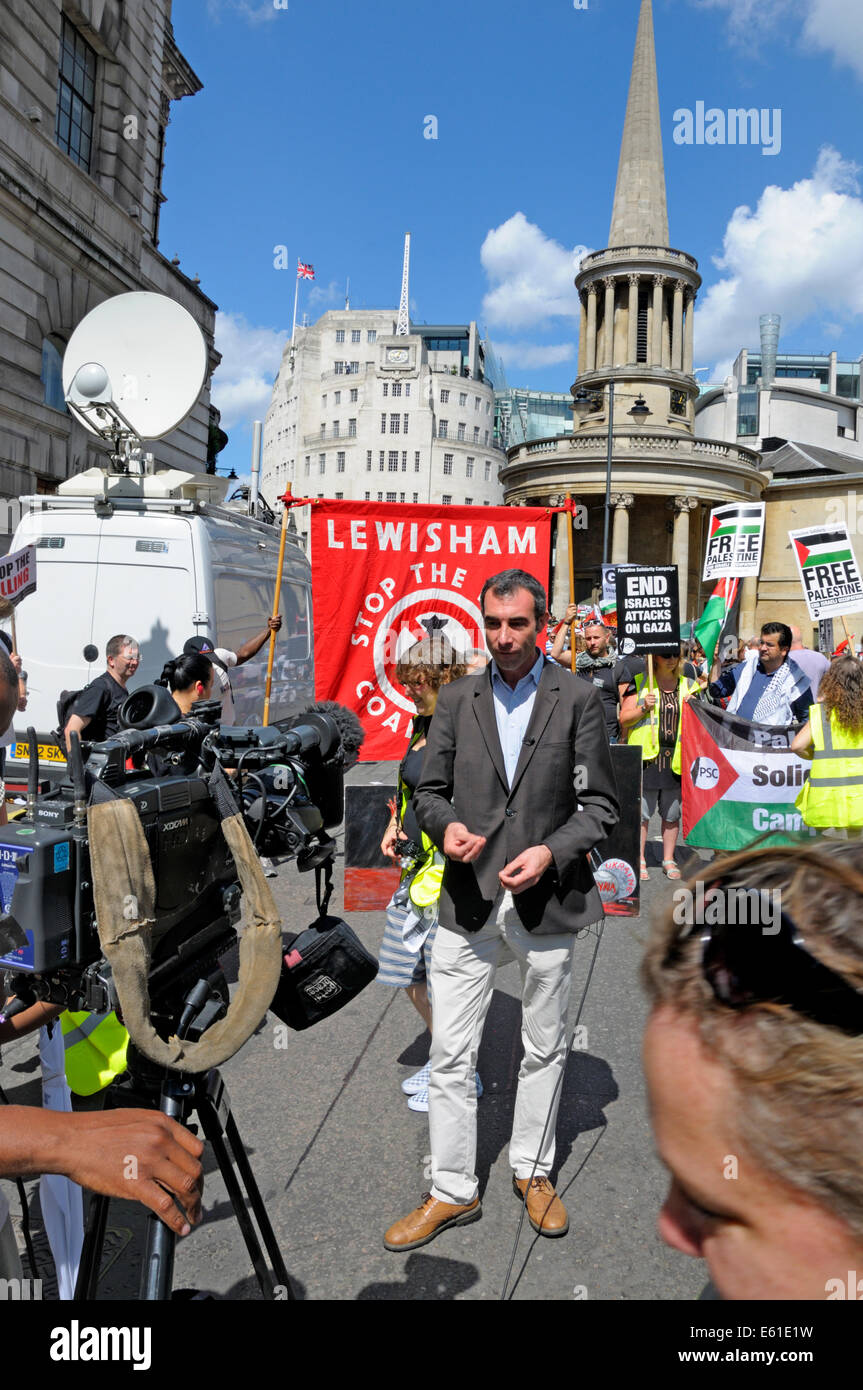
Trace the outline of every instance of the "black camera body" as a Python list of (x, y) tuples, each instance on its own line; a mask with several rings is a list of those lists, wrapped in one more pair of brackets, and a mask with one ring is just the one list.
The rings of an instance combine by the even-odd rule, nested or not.
[[(334, 845), (326, 831), (340, 823), (343, 815), (343, 764), (340, 731), (329, 715), (313, 713), (292, 722), (266, 728), (217, 726), (218, 705), (202, 706), (203, 717), (176, 718), (172, 723), (147, 727), (147, 692), (137, 691), (123, 705), (135, 724), (102, 743), (85, 744), (86, 763), (76, 747), (69, 760), (71, 780), (43, 795), (36, 795), (38, 764), (32, 768), (26, 814), (0, 829), (0, 966), (9, 991), (25, 1003), (43, 999), (75, 1009), (103, 1010), (114, 1007), (109, 967), (102, 956), (93, 903), (86, 805), (93, 794), (124, 796), (135, 804), (148, 846), (156, 888), (156, 906), (153, 933), (153, 975), (165, 978), (193, 967), (203, 951), (225, 950), (235, 938), (233, 927), (240, 915), (241, 890), (234, 861), (221, 830), (221, 819), (208, 780), (217, 764), (233, 773), (225, 780), (255, 842), (273, 857), (297, 857), (309, 867), (332, 856)], [(166, 708), (160, 688), (153, 688), (152, 716), (165, 718)]]

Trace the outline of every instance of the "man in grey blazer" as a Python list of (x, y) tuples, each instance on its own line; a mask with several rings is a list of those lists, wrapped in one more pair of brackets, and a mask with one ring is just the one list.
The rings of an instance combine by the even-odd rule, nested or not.
[(521, 570), (509, 570), (488, 579), (480, 596), (491, 666), (441, 689), (430, 729), (422, 777), (413, 802), (420, 825), (446, 856), (430, 979), (433, 1016), (429, 1109), (433, 1185), (420, 1207), (388, 1229), (383, 1242), (390, 1251), (410, 1250), (426, 1243), (449, 1226), (465, 1224), (481, 1217), (476, 1174), (476, 1059), (497, 965), (516, 958), (522, 972), (524, 1056), (520, 1070), (510, 1153), (514, 1189), (539, 1234), (561, 1237), (568, 1229), (568, 1216), (550, 1181), (561, 1074), (566, 1062), (565, 1032), (575, 932), (603, 918), (603, 909), (586, 855), (617, 822), (618, 802), (601, 701), (595, 689), (543, 657), (535, 643), (546, 618), (546, 594), (537, 579)]

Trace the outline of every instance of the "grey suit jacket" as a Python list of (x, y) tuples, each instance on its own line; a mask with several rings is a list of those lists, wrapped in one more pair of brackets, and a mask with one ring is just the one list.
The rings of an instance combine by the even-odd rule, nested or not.
[(513, 896), (523, 926), (538, 934), (572, 933), (604, 916), (587, 857), (587, 852), (610, 832), (618, 820), (618, 801), (601, 700), (595, 688), (550, 661), (542, 669), (529, 724), (511, 786), (507, 781), (496, 721), (490, 669), (442, 687), (431, 723), (421, 779), (413, 803), (420, 825), (441, 850), (447, 825), (459, 821), (488, 841), (477, 860), (468, 865), (446, 860), (440, 902), (440, 923), (467, 932), (479, 930), (488, 919), (500, 887), (498, 872), (524, 849), (544, 843), (552, 853), (553, 864), (535, 886)]

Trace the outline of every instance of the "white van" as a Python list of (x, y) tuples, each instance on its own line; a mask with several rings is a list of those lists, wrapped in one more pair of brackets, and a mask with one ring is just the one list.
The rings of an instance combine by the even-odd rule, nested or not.
[[(280, 537), (279, 529), (224, 503), (225, 479), (169, 469), (140, 477), (93, 469), (62, 482), (56, 495), (22, 498), (25, 511), (10, 548), (37, 547), (37, 588), (16, 609), (17, 643), (28, 678), (28, 709), (15, 720), (16, 741), (8, 752), (7, 780), (18, 781), (27, 757), (25, 728), (37, 729), (42, 773), (63, 772), (63, 757), (46, 736), (57, 724), (56, 702), (62, 689), (79, 690), (105, 669), (105, 646), (111, 636), (125, 632), (139, 641), (142, 661), (128, 688), (154, 681), (191, 635), (209, 636), (216, 645), (234, 650), (265, 627), (273, 606)], [(310, 565), (294, 532), (288, 531), (279, 608), (284, 622), (277, 637), (270, 706), (270, 723), (297, 711), (314, 699)], [(268, 652), (266, 642), (257, 656), (231, 671), (236, 724), (261, 724)]]

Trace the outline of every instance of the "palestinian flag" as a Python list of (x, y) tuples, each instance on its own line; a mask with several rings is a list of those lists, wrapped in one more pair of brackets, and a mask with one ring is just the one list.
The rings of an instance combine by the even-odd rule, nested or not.
[(600, 616), (603, 623), (608, 627), (617, 627), (617, 609), (616, 598), (608, 600), (601, 600), (598, 607)]
[(761, 531), (761, 508), (734, 507), (725, 509), (716, 509), (712, 514), (710, 537), (730, 535), (757, 535)]
[(739, 604), (739, 590), (740, 580), (736, 578), (723, 578), (718, 581), (701, 617), (694, 625), (694, 634), (704, 650), (708, 665), (712, 665), (721, 637), (727, 632), (731, 631), (736, 620)]
[(846, 525), (832, 527), (818, 526), (788, 532), (796, 559), (809, 611), (814, 621), (863, 609), (863, 586)]
[[(809, 774), (809, 764), (791, 751), (788, 744), (796, 726), (766, 726), (747, 720), (695, 699), (684, 703), (682, 734), (682, 818), (684, 839), (688, 845), (729, 852), (746, 848), (754, 839), (769, 833), (769, 845), (794, 843), (800, 833), (815, 835), (805, 824), (795, 802)], [(770, 741), (778, 737), (784, 740), (784, 746), (777, 747)]]

